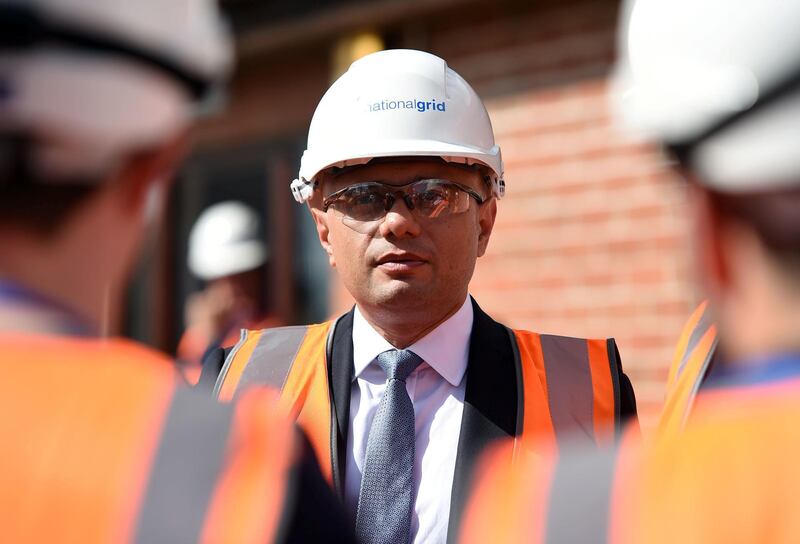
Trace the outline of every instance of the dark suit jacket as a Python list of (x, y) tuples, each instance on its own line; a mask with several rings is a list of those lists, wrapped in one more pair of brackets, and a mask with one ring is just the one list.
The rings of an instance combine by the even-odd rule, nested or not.
[[(489, 317), (473, 300), (474, 317), (470, 340), (465, 398), (451, 500), (448, 540), (454, 542), (465, 507), (473, 470), (480, 456), (489, 444), (499, 439), (513, 437), (517, 433), (518, 399), (523, 386), (518, 380), (515, 356), (506, 328)], [(341, 497), (343, 489), (347, 439), (349, 430), (349, 407), (353, 374), (353, 349), (352, 336), (353, 310), (339, 319), (333, 337), (329, 378), (337, 423), (332, 451), (334, 484)], [(614, 352), (619, 372), (620, 416), (622, 421), (636, 418), (635, 395), (629, 379), (622, 372), (619, 354)], [(200, 383), (212, 387), (227, 355), (227, 350), (219, 349), (207, 358)]]

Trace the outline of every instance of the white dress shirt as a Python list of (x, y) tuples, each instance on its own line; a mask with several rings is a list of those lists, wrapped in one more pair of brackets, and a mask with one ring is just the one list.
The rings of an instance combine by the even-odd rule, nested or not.
[[(473, 320), (473, 309), (469, 296), (460, 309), (435, 329), (407, 348), (424, 360), (406, 380), (406, 387), (415, 411), (414, 510), (411, 523), (412, 543), (442, 543), (446, 541), (457, 448), (462, 418), (469, 342)], [(351, 387), (350, 416), (345, 479), (345, 501), (347, 507), (355, 520), (369, 431), (385, 388), (386, 376), (375, 360), (380, 353), (396, 348), (384, 339), (365, 319), (356, 306), (353, 324), (354, 379)]]

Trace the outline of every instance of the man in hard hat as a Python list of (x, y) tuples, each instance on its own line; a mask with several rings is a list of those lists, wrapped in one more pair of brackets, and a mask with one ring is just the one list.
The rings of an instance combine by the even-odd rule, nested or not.
[(323, 541), (347, 539), (347, 530), (304, 442), (276, 405), (273, 391), (252, 391), (237, 405), (222, 406), (182, 385), (172, 363), (165, 357), (129, 341), (99, 337), (116, 320), (127, 277), (148, 226), (159, 214), (169, 178), (181, 157), (195, 103), (224, 78), (230, 65), (231, 47), (214, 4), (201, 0), (104, 0), (3, 0), (0, 4), (0, 351), (0, 409), (4, 415), (0, 427), (0, 533), (4, 542), (273, 542), (292, 538)]
[[(498, 460), (488, 462), (463, 533), (465, 542), (506, 541), (665, 543), (800, 542), (797, 459), (800, 454), (800, 372), (800, 33), (800, 3), (777, 0), (680, 0), (676, 1), (640, 0), (627, 3), (620, 32), (622, 53), (615, 81), (623, 121), (661, 141), (675, 160), (676, 169), (689, 181), (689, 213), (693, 221), (697, 268), (718, 328), (718, 360), (702, 385), (681, 434), (671, 432), (643, 448), (633, 439), (602, 455), (577, 453), (528, 461), (526, 470), (509, 470)], [(699, 343), (713, 341), (713, 328), (697, 326)], [(495, 539), (498, 525), (507, 538)]]
[(220, 398), (230, 398), (246, 384), (269, 383), (282, 388), (282, 398), (308, 433), (330, 478), (356, 522), (358, 536), (365, 542), (443, 542), (454, 536), (474, 462), (488, 444), (502, 437), (514, 437), (521, 451), (570, 438), (594, 444), (612, 440), (623, 419), (636, 413), (633, 393), (612, 339), (584, 340), (509, 329), (490, 318), (467, 293), (476, 260), (486, 251), (497, 211), (497, 200), (504, 195), (503, 164), (485, 106), (472, 88), (440, 58), (422, 51), (395, 50), (376, 53), (356, 61), (322, 98), (313, 117), (298, 179), (291, 186), (297, 200), (309, 205), (322, 246), (357, 306), (334, 321), (318, 325), (247, 332), (228, 354), (215, 388)]
[(258, 329), (280, 325), (276, 318), (267, 314), (264, 287), (265, 275), (264, 266), (268, 258), (268, 250), (264, 241), (257, 212), (245, 204), (237, 201), (227, 201), (215, 204), (203, 211), (192, 228), (189, 238), (188, 265), (194, 275), (205, 282), (204, 289), (189, 296), (185, 308), (186, 330), (178, 346), (177, 356), (187, 380), (194, 385), (199, 379), (202, 362), (209, 351), (222, 346), (230, 346), (238, 341), (241, 329)]

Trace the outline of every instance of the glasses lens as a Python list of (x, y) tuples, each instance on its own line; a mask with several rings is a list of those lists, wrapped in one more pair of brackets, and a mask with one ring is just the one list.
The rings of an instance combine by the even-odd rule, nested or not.
[(385, 200), (386, 190), (381, 184), (363, 184), (350, 187), (340, 194), (338, 198), (330, 204), (330, 207), (345, 217), (358, 221), (372, 221), (381, 218), (385, 213), (384, 204)]
[(386, 215), (387, 207), (391, 207), (399, 200), (404, 200), (409, 204), (409, 208), (415, 216), (432, 219), (465, 212), (469, 207), (470, 193), (455, 183), (439, 179), (426, 179), (404, 186), (391, 186), (376, 182), (369, 182), (351, 186), (333, 195), (326, 205), (341, 217), (342, 223), (359, 232), (366, 233), (372, 231)]
[(409, 188), (414, 204), (415, 209), (419, 215), (428, 218), (435, 218), (451, 214), (461, 213), (467, 210), (469, 206), (469, 195), (454, 184), (441, 180), (424, 180), (414, 184)]

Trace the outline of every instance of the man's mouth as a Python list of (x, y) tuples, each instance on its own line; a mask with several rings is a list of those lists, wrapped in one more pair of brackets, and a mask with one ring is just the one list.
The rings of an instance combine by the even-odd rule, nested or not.
[(408, 252), (393, 252), (381, 256), (376, 262), (376, 267), (388, 273), (401, 273), (410, 272), (428, 263), (428, 260), (416, 254)]

